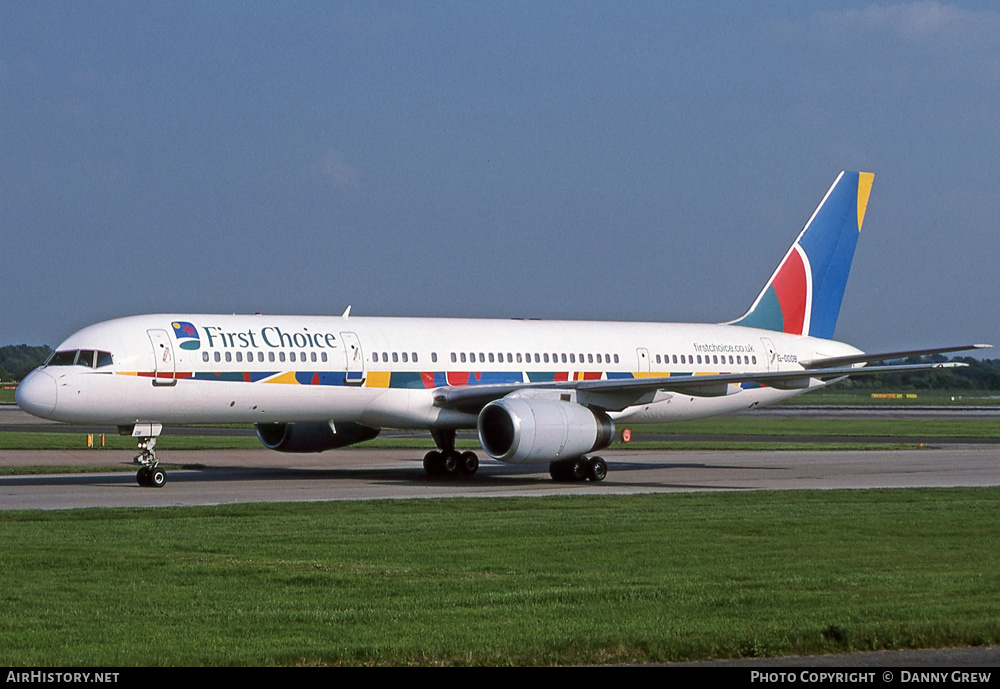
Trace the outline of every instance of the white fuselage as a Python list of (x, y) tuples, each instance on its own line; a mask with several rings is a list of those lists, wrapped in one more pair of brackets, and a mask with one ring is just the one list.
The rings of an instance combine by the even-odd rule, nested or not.
[[(33, 414), (58, 421), (126, 426), (144, 421), (165, 424), (236, 422), (258, 423), (320, 421), (354, 422), (380, 428), (456, 429), (476, 427), (476, 414), (435, 406), (433, 391), (441, 387), (741, 372), (801, 370), (800, 361), (860, 353), (856, 348), (835, 341), (731, 325), (572, 321), (165, 314), (120, 318), (84, 328), (63, 342), (48, 365), (29, 374), (18, 393), (18, 403)], [(615, 419), (639, 424), (714, 416), (774, 402), (806, 391), (733, 384), (724, 396), (697, 397), (661, 391), (609, 414)]]

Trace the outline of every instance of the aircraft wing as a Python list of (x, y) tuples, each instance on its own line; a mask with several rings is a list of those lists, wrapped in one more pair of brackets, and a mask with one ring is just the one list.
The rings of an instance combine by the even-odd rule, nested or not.
[(866, 367), (846, 365), (811, 368), (789, 371), (696, 374), (626, 379), (613, 379), (462, 386), (448, 386), (435, 389), (433, 393), (434, 406), (476, 413), (488, 403), (517, 391), (534, 390), (555, 390), (576, 391), (578, 402), (616, 412), (635, 404), (651, 402), (655, 392), (669, 392), (697, 397), (715, 397), (735, 393), (742, 384), (757, 384), (786, 390), (808, 388), (811, 380), (829, 381), (850, 376), (962, 367), (967, 364), (950, 362), (946, 363), (912, 364)]

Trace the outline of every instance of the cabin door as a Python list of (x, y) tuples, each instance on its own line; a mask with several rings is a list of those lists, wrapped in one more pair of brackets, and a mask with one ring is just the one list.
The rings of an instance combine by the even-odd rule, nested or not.
[(168, 333), (164, 330), (158, 329), (149, 329), (147, 333), (151, 343), (153, 352), (153, 386), (171, 386), (176, 384), (176, 364), (173, 344)]
[(349, 332), (342, 332), (340, 335), (344, 344), (346, 361), (345, 368), (345, 384), (352, 385), (362, 385), (365, 380), (365, 359), (359, 338), (355, 333)]

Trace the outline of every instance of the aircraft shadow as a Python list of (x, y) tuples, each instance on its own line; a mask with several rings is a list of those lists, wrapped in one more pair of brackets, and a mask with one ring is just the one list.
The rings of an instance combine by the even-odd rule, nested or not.
[[(454, 486), (457, 490), (474, 486), (501, 489), (511, 489), (552, 485), (571, 490), (575, 487), (595, 486), (645, 488), (652, 490), (676, 489), (701, 490), (745, 490), (746, 486), (710, 484), (678, 481), (664, 475), (664, 480), (647, 479), (649, 472), (669, 472), (695, 469), (722, 473), (734, 470), (745, 470), (746, 466), (672, 462), (610, 463), (608, 478), (599, 484), (588, 483), (554, 482), (545, 467), (506, 465), (483, 462), (476, 475), (427, 476), (419, 460), (414, 460), (414, 467), (332, 467), (326, 468), (226, 466), (173, 467), (167, 463), (163, 465), (168, 475), (168, 484), (186, 484), (257, 482), (330, 481), (360, 481), (382, 486)], [(22, 486), (44, 487), (77, 486), (138, 487), (133, 471), (115, 472), (19, 475), (0, 477), (0, 486), (11, 488)], [(780, 471), (781, 467), (756, 467), (755, 471)], [(632, 480), (637, 474), (642, 475), (643, 480)]]

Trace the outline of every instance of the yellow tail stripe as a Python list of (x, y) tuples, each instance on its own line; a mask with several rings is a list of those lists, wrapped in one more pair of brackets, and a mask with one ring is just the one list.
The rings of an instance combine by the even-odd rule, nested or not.
[(873, 182), (874, 173), (859, 173), (858, 192), (858, 228), (860, 232), (862, 226)]

